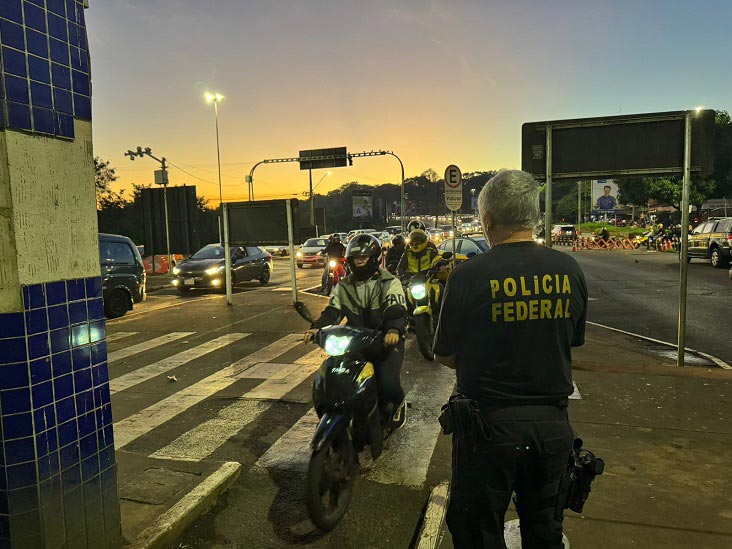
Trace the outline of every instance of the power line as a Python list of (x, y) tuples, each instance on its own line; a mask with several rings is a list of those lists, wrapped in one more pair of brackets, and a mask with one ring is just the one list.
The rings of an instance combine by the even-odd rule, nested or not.
[[(189, 172), (169, 161), (168, 160), (168, 165), (192, 177), (201, 181), (209, 184), (218, 186), (218, 183), (207, 180), (193, 174)], [(239, 186), (241, 184), (222, 184), (222, 186), (227, 186), (231, 187), (235, 186)]]

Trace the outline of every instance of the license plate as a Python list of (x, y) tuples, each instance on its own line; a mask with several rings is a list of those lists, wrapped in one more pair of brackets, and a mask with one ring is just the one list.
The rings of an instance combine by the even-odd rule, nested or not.
[(188, 286), (192, 286), (195, 284), (195, 280), (193, 279), (185, 279), (184, 281), (184, 285)]

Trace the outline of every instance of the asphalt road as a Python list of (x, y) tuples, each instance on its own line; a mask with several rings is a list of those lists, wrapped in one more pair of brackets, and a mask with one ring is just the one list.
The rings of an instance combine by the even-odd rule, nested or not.
[[(640, 251), (599, 251), (571, 252), (585, 272), (590, 298), (588, 320), (672, 343), (677, 341), (677, 329), (679, 294), (679, 264), (676, 254)], [(730, 306), (732, 283), (726, 269), (714, 269), (708, 261), (692, 260), (688, 268), (687, 347), (709, 353), (732, 365), (732, 347), (729, 336), (732, 331), (732, 313)]]

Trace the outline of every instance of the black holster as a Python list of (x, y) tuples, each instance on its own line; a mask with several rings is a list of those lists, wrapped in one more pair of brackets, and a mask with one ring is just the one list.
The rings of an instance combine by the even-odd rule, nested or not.
[(480, 409), (478, 401), (467, 398), (463, 395), (459, 394), (450, 397), (447, 404), (442, 406), (439, 421), (444, 434), (455, 434), (458, 440), (475, 448), (482, 446), (491, 441), (492, 437), (489, 426)]

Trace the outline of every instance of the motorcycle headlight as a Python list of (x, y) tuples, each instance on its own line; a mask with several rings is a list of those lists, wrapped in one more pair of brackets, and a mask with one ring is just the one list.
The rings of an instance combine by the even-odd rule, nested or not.
[(332, 335), (327, 337), (325, 342), (324, 349), (329, 356), (342, 356), (346, 351), (352, 339), (351, 336), (336, 336)]
[(217, 267), (212, 267), (208, 269), (204, 270), (207, 275), (214, 275), (222, 272), (225, 270), (225, 266), (221, 266)]
[(426, 295), (426, 288), (424, 284), (416, 284), (410, 287), (410, 291), (414, 299), (419, 300), (423, 299)]
[(337, 264), (336, 261), (332, 260), (330, 260), (329, 263), (329, 267), (331, 268), (335, 268)]
[(173, 275), (178, 275), (180, 273), (181, 269), (178, 267), (174, 267), (172, 270)]

